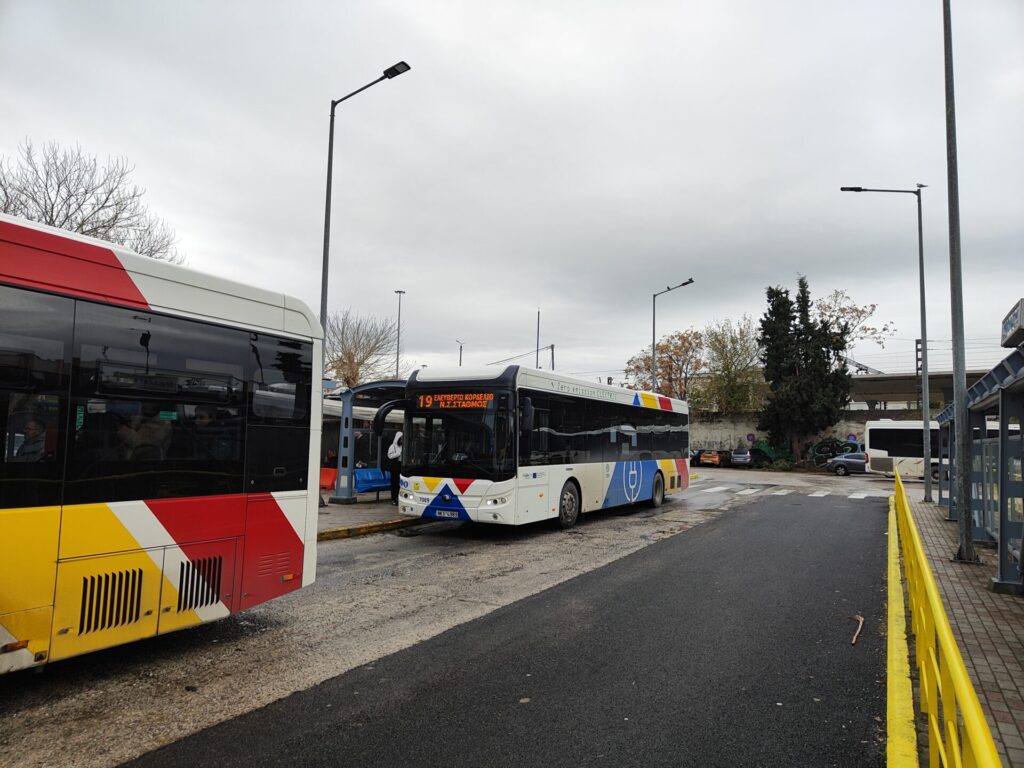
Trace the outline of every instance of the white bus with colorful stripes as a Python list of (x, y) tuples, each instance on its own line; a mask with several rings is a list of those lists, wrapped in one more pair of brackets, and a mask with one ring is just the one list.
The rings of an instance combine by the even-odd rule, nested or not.
[(315, 316), (298, 300), (135, 255), (116, 246), (0, 214), (0, 540), (0, 673), (31, 667), (217, 619), (310, 584), (315, 577), (321, 402), (321, 328)]
[(420, 369), (412, 374), (406, 387), (401, 487), (399, 505), (401, 514), (420, 518), (518, 525), (554, 518), (562, 528), (572, 527), (583, 513), (642, 501), (659, 506), (666, 496), (688, 486), (689, 411), (685, 402), (649, 393), (582, 381), (552, 372), (511, 366), (501, 370), (488, 368), (477, 371)]

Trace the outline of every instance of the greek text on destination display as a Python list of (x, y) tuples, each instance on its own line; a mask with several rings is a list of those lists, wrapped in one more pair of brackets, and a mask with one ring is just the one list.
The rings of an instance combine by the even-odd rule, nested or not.
[(425, 395), (418, 395), (417, 403), (420, 409), (486, 409), (494, 398), (494, 393), (434, 393)]

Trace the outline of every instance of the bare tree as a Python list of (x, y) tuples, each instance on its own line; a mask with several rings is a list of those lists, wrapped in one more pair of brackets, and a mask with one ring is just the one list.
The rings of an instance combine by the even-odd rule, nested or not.
[(885, 322), (880, 327), (867, 325), (867, 321), (873, 316), (877, 308), (877, 304), (857, 305), (845, 289), (837, 289), (823, 299), (819, 299), (814, 305), (815, 313), (820, 320), (828, 320), (833, 328), (838, 329), (845, 324), (848, 329), (848, 342), (850, 346), (861, 340), (871, 341), (883, 348), (887, 338), (895, 334), (896, 329), (892, 321)]
[(150, 211), (142, 199), (146, 191), (130, 181), (134, 167), (124, 158), (110, 158), (102, 168), (96, 158), (85, 155), (79, 146), (64, 150), (55, 143), (47, 143), (38, 153), (29, 139), (20, 146), (20, 154), (16, 162), (0, 156), (0, 211), (44, 224), (112, 242), (149, 257), (181, 264), (185, 257), (175, 248), (177, 239), (173, 229)]
[(353, 387), (363, 382), (393, 377), (397, 338), (395, 322), (389, 319), (358, 315), (350, 310), (329, 313), (325, 329), (325, 368), (347, 387)]

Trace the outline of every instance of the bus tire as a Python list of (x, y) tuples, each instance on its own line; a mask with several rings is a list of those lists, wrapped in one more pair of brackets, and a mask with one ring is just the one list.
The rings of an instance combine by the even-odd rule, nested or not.
[(573, 527), (578, 521), (580, 513), (580, 498), (579, 491), (573, 481), (570, 480), (565, 482), (559, 495), (558, 518), (557, 517), (559, 527), (563, 529), (568, 529)]
[(933, 481), (938, 481), (940, 478), (939, 468), (937, 465), (933, 465), (931, 469), (931, 476)]
[(665, 491), (664, 478), (661, 472), (656, 472), (652, 486), (652, 497), (649, 503), (651, 507), (656, 508), (660, 507), (663, 503), (665, 498)]

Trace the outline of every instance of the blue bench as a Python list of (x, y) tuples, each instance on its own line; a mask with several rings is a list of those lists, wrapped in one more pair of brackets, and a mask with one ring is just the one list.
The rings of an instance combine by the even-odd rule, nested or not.
[(391, 477), (390, 472), (383, 471), (378, 468), (367, 467), (354, 469), (354, 489), (356, 493), (361, 493), (375, 491), (379, 500), (379, 491), (390, 490), (390, 485)]

